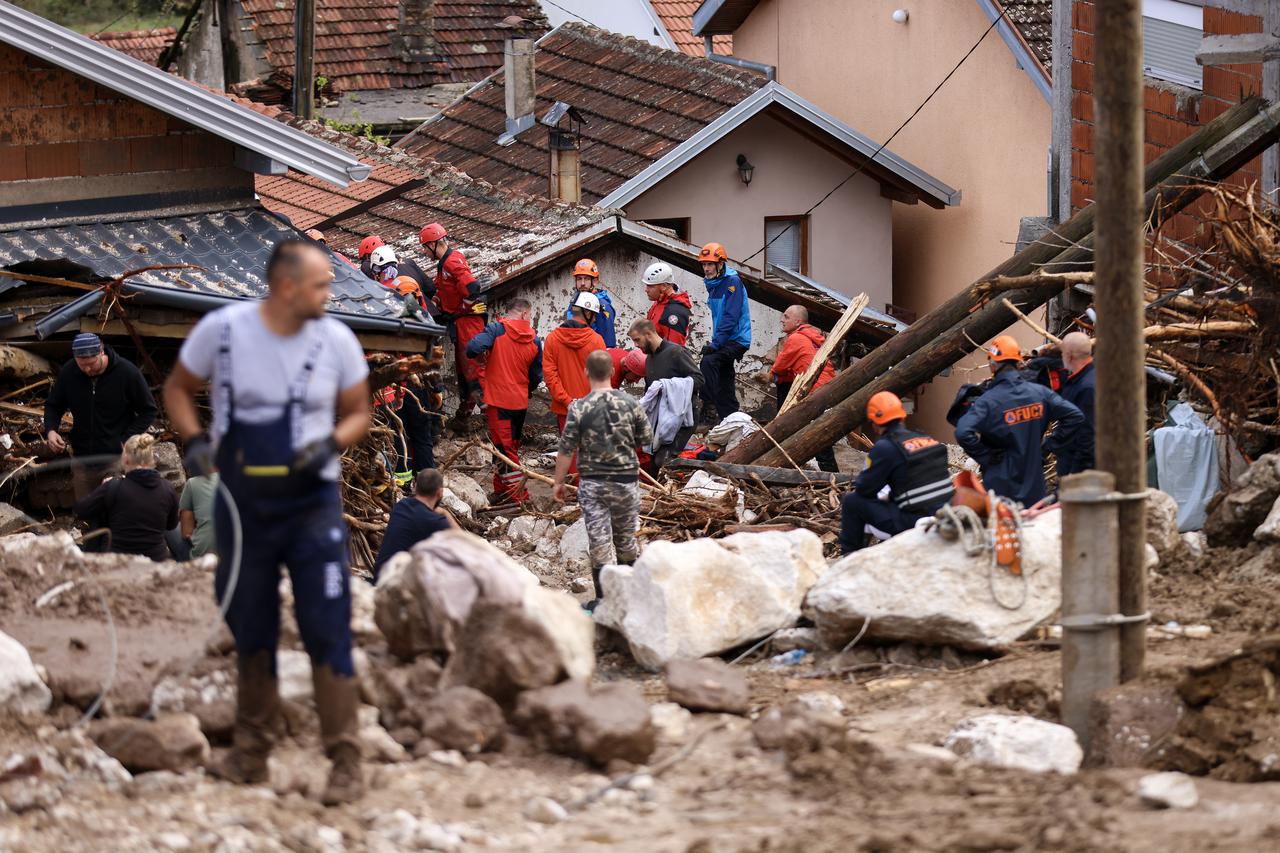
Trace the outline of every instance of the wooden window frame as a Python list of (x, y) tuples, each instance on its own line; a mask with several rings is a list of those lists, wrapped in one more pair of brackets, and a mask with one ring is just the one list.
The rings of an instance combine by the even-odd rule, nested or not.
[(765, 216), (762, 228), (764, 235), (764, 243), (766, 247), (764, 257), (765, 272), (768, 273), (768, 252), (767, 245), (769, 241), (768, 232), (769, 223), (780, 221), (800, 221), (800, 261), (801, 269), (797, 271), (802, 275), (809, 275), (809, 234), (810, 218), (808, 214), (799, 215)]

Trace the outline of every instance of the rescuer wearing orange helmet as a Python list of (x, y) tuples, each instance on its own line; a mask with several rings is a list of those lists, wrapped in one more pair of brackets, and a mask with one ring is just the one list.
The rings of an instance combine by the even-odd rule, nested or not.
[(704, 283), (708, 292), (708, 304), (712, 317), (712, 337), (702, 349), (701, 371), (704, 378), (703, 394), (705, 401), (714, 407), (719, 420), (739, 411), (736, 389), (735, 363), (745, 355), (751, 344), (752, 331), (746, 291), (738, 273), (727, 264), (727, 254), (722, 244), (712, 242), (702, 247), (698, 257), (704, 272)]
[[(867, 406), (867, 415), (878, 437), (870, 451), (864, 468), (855, 482), (853, 490), (842, 500), (840, 544), (843, 554), (858, 550), (865, 545), (867, 524), (886, 534), (892, 535), (911, 529), (919, 518), (931, 515), (951, 498), (953, 488), (949, 472), (946, 446), (930, 436), (907, 429), (904, 422), (907, 415), (900, 398), (891, 392), (881, 391), (871, 397)], [(888, 500), (881, 500), (879, 496), (886, 485), (889, 489)]]
[(435, 280), (436, 292), (435, 300), (440, 310), (437, 318), (447, 324), (448, 334), (455, 346), (455, 363), (459, 388), (459, 407), (452, 420), (453, 428), (465, 427), (467, 419), (479, 401), (481, 390), (479, 382), (479, 363), (466, 355), (467, 346), (473, 338), (483, 330), (486, 322), (486, 306), (479, 298), (479, 284), (462, 253), (451, 247), (444, 227), (437, 223), (430, 223), (420, 231), (420, 242), (424, 251), (439, 263)]
[[(1012, 336), (1002, 335), (995, 338), (987, 349), (988, 362), (993, 376), (987, 389), (971, 403), (956, 425), (956, 441), (980, 466), (983, 483), (987, 490), (1030, 507), (1046, 496), (1043, 469), (1045, 451), (1074, 457), (1086, 423), (1080, 409), (1047, 387), (1025, 379), (1020, 370), (1023, 360), (1019, 344)], [(1058, 421), (1053, 434), (1045, 441), (1046, 428), (1054, 421)]]
[(609, 294), (600, 284), (600, 276), (598, 266), (592, 259), (584, 258), (577, 261), (574, 267), (573, 274), (575, 291), (572, 296), (570, 305), (565, 312), (565, 319), (571, 320), (578, 293), (593, 293), (599, 301), (600, 309), (590, 327), (599, 334), (604, 341), (607, 348), (616, 347), (616, 332), (615, 327), (616, 313)]

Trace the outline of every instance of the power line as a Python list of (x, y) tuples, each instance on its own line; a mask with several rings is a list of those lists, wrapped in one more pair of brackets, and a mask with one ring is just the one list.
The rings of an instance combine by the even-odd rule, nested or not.
[(599, 29), (606, 29), (608, 28), (601, 27), (593, 22), (551, 0), (545, 0), (546, 3), (564, 12), (572, 17)]
[[(907, 118), (865, 161), (802, 214), (802, 218), (810, 214), (836, 192), (865, 169), (922, 110), (977, 49), (987, 36), (1006, 15), (1008, 11), (1002, 9), (974, 44), (911, 114)], [(745, 265), (750, 260), (764, 252), (775, 242), (794, 227), (794, 223), (790, 223), (758, 250), (741, 262)]]

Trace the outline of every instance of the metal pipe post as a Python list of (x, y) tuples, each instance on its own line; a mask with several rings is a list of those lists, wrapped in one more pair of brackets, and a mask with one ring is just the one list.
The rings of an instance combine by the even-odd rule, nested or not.
[(295, 63), (293, 87), (293, 106), (295, 115), (301, 118), (309, 119), (314, 117), (315, 87), (314, 58), (315, 36), (315, 0), (296, 0), (295, 15)]
[(1061, 712), (1063, 723), (1075, 731), (1082, 748), (1088, 751), (1088, 722), (1091, 697), (1098, 691), (1118, 684), (1120, 676), (1120, 626), (1100, 624), (1101, 620), (1116, 614), (1119, 601), (1117, 570), (1118, 537), (1117, 504), (1111, 497), (1114, 491), (1114, 477), (1107, 472), (1087, 471), (1064, 478), (1060, 492), (1062, 507), (1062, 665), (1063, 695)]
[[(1096, 20), (1094, 81), (1097, 122), (1095, 278), (1095, 301), (1098, 317), (1095, 353), (1097, 414), (1096, 433), (1097, 467), (1114, 475), (1116, 489), (1125, 494), (1138, 494), (1146, 490), (1144, 341), (1143, 336), (1143, 112), (1141, 0), (1107, 0), (1094, 5)], [(1119, 505), (1119, 612), (1134, 617), (1146, 611), (1145, 558), (1145, 500), (1126, 500)], [(1145, 654), (1145, 622), (1127, 623), (1121, 633), (1121, 678), (1125, 681), (1141, 677)]]

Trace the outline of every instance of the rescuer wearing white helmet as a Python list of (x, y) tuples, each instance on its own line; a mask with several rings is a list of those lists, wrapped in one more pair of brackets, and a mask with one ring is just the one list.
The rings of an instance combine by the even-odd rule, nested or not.
[(660, 337), (681, 346), (686, 344), (691, 315), (691, 302), (687, 293), (679, 290), (675, 283), (674, 271), (670, 265), (664, 262), (655, 262), (646, 269), (642, 277), (646, 295), (652, 304), (646, 316), (655, 326)]

